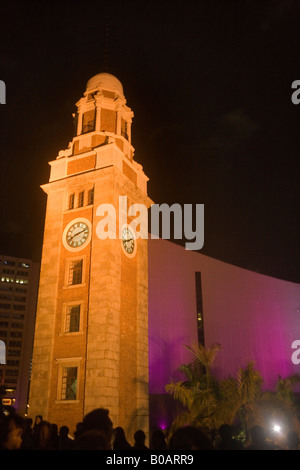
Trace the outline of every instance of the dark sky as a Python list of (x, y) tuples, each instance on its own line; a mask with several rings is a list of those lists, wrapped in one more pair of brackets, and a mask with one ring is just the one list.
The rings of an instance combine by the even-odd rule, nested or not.
[(128, 104), (135, 113), (132, 135), (136, 161), (142, 164), (149, 179), (149, 195), (157, 203), (203, 203), (205, 207), (205, 241), (202, 253), (255, 271), (300, 283), (299, 220), (299, 166), (300, 106), (291, 104), (292, 82), (300, 78), (300, 1), (176, 1), (52, 1), (13, 1), (1, 3), (0, 34), (0, 79), (6, 81), (7, 105), (0, 105), (0, 193), (1, 203), (0, 252), (40, 260), (46, 198), (39, 186), (49, 179), (49, 161), (55, 159), (59, 150), (66, 148), (73, 135), (72, 114), (75, 110), (75, 102), (82, 96), (88, 79), (104, 70), (104, 39), (105, 13), (109, 13), (109, 72), (117, 76), (123, 85)]

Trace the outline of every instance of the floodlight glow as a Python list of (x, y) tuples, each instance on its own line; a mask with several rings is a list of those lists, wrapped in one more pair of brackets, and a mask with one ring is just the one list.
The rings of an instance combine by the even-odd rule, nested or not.
[(278, 425), (274, 425), (273, 428), (274, 431), (279, 433), (281, 431), (281, 427)]

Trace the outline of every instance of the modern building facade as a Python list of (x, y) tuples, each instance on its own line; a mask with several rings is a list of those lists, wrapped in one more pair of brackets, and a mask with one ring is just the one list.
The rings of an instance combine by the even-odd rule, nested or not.
[[(160, 425), (167, 426), (174, 412), (174, 404), (170, 403), (164, 387), (172, 379), (183, 379), (178, 372), (178, 366), (191, 362), (194, 358), (184, 346), (191, 346), (201, 341), (207, 348), (219, 343), (221, 347), (214, 363), (214, 371), (219, 378), (235, 376), (239, 367), (245, 367), (249, 361), (254, 361), (255, 367), (261, 374), (264, 380), (263, 389), (273, 390), (278, 378), (300, 373), (300, 285), (247, 270), (186, 249), (167, 240), (149, 239), (149, 349), (150, 404), (151, 428)], [(294, 341), (299, 341), (298, 348)]]
[(27, 409), (32, 351), (39, 275), (39, 264), (27, 259), (23, 259), (2, 255), (0, 258), (0, 342), (1, 350), (0, 365), (1, 383), (6, 389), (6, 393), (3, 399), (3, 404), (12, 406), (16, 409), (18, 413), (26, 415)]

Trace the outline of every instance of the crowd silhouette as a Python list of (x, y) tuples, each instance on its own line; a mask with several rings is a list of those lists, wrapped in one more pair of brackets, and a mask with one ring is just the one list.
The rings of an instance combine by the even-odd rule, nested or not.
[(291, 430), (286, 437), (284, 446), (279, 446), (266, 437), (265, 430), (260, 426), (253, 426), (249, 431), (249, 439), (245, 444), (233, 437), (233, 427), (224, 423), (216, 432), (212, 433), (207, 429), (195, 426), (182, 426), (178, 428), (168, 437), (162, 429), (156, 429), (151, 433), (149, 447), (146, 444), (146, 433), (140, 429), (135, 432), (133, 446), (128, 441), (123, 428), (119, 426), (114, 428), (107, 409), (99, 408), (92, 411), (85, 416), (82, 422), (78, 423), (74, 435), (70, 437), (70, 431), (67, 425), (59, 427), (55, 424), (43, 419), (42, 415), (37, 415), (34, 421), (30, 418), (21, 417), (12, 409), (6, 414), (0, 415), (0, 450), (75, 450), (152, 451), (161, 451), (168, 450), (172, 451), (217, 450), (300, 450), (300, 442), (299, 435), (295, 430)]

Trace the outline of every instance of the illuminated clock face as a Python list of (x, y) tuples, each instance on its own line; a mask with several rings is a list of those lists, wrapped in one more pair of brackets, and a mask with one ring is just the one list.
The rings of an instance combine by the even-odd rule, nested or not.
[(79, 248), (83, 246), (87, 241), (89, 237), (90, 231), (89, 225), (85, 222), (79, 220), (69, 226), (66, 232), (65, 237), (68, 246), (72, 248)]
[(132, 233), (127, 227), (122, 230), (122, 243), (125, 250), (128, 254), (133, 254), (135, 246), (135, 241)]

